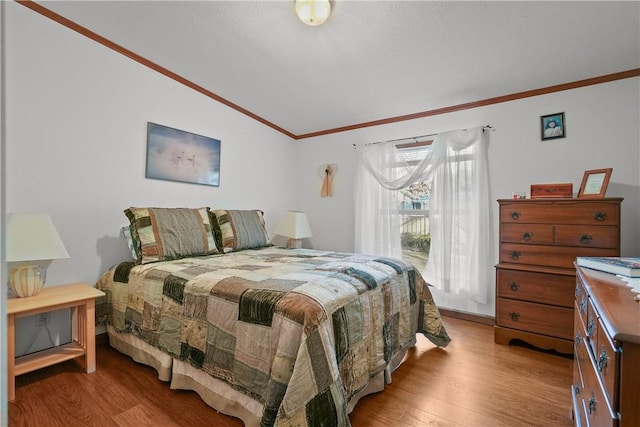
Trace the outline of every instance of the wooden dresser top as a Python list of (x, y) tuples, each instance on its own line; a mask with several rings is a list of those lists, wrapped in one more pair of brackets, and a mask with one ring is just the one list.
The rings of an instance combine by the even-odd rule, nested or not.
[(592, 298), (593, 303), (600, 315), (602, 323), (612, 338), (618, 341), (629, 342), (640, 344), (640, 302), (635, 299), (635, 294), (627, 284), (613, 274), (582, 267), (577, 267), (577, 272)]

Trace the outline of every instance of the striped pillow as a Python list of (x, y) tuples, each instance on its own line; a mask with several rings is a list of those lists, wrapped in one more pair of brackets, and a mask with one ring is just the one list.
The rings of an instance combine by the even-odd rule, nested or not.
[(124, 211), (130, 222), (133, 240), (136, 244), (137, 264), (143, 264), (186, 257), (207, 255), (219, 253), (212, 232), (208, 208), (193, 209), (189, 208), (139, 208), (131, 207)]
[(258, 210), (215, 210), (211, 212), (215, 218), (212, 222), (213, 231), (219, 246), (219, 250), (225, 253), (236, 251), (244, 249), (265, 247), (271, 245), (266, 229), (262, 211)]

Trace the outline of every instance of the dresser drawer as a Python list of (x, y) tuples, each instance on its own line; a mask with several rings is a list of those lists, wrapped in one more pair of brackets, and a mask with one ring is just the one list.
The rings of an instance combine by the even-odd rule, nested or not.
[(527, 331), (540, 334), (569, 340), (573, 340), (573, 310), (569, 308), (550, 306), (541, 304), (502, 298), (497, 298), (497, 317), (496, 322), (500, 326)]
[(559, 225), (555, 227), (555, 244), (561, 246), (565, 246), (601, 248), (617, 248), (619, 245), (619, 236), (618, 227), (613, 225), (609, 226)]
[(521, 203), (502, 203), (500, 207), (500, 216), (501, 222), (514, 223), (578, 224), (601, 225), (617, 225), (619, 217), (619, 207), (617, 203), (606, 203), (602, 202), (584, 203), (580, 201), (539, 201), (541, 202)]
[(507, 223), (501, 225), (501, 242), (547, 245), (554, 245), (554, 230), (552, 225), (544, 224), (523, 224)]
[(601, 387), (597, 377), (597, 369), (596, 364), (590, 353), (587, 361), (585, 361), (585, 366), (581, 369), (584, 381), (584, 386), (581, 392), (581, 397), (585, 404), (587, 411), (587, 425), (600, 427), (613, 426), (617, 425), (617, 417), (612, 408), (612, 404)]
[[(576, 320), (575, 325), (576, 329), (580, 326), (581, 331), (583, 336), (586, 336), (586, 327), (588, 319), (588, 304), (589, 300), (588, 295), (584, 287), (580, 281), (576, 279), (575, 296), (575, 302)], [(577, 323), (579, 319), (580, 323)]]
[(542, 273), (512, 270), (497, 268), (497, 296), (500, 297), (536, 302), (562, 306), (570, 308), (574, 306), (574, 292), (575, 276), (570, 276)]
[(531, 265), (539, 265), (571, 269), (577, 256), (617, 256), (619, 252), (615, 249), (591, 248), (584, 248), (553, 246), (539, 245), (529, 245), (510, 243), (502, 243), (500, 247), (500, 263), (511, 263)]
[(605, 392), (609, 400), (614, 403), (617, 402), (617, 397), (615, 392), (618, 388), (616, 372), (618, 372), (618, 354), (617, 350), (606, 331), (601, 326), (600, 318), (597, 323), (597, 346), (598, 352), (594, 353), (595, 363), (605, 389)]

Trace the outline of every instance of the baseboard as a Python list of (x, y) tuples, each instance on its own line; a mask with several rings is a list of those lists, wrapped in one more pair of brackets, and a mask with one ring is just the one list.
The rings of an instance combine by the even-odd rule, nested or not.
[(450, 309), (440, 308), (440, 312), (442, 316), (446, 316), (459, 319), (487, 325), (491, 326), (495, 325), (495, 316), (482, 315), (455, 310)]

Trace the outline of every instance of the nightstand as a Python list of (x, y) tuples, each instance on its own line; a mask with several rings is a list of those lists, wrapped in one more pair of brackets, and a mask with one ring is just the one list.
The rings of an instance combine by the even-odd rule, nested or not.
[[(35, 370), (75, 358), (82, 358), (83, 366), (88, 374), (96, 370), (95, 345), (95, 297), (104, 296), (103, 292), (83, 283), (61, 286), (47, 287), (35, 296), (19, 298), (8, 298), (7, 303), (7, 312), (8, 318), (7, 335), (8, 401), (15, 400), (15, 377)], [(15, 319), (26, 316), (63, 309), (70, 308), (72, 313), (71, 326), (71, 332), (72, 342), (67, 344), (15, 358)]]

